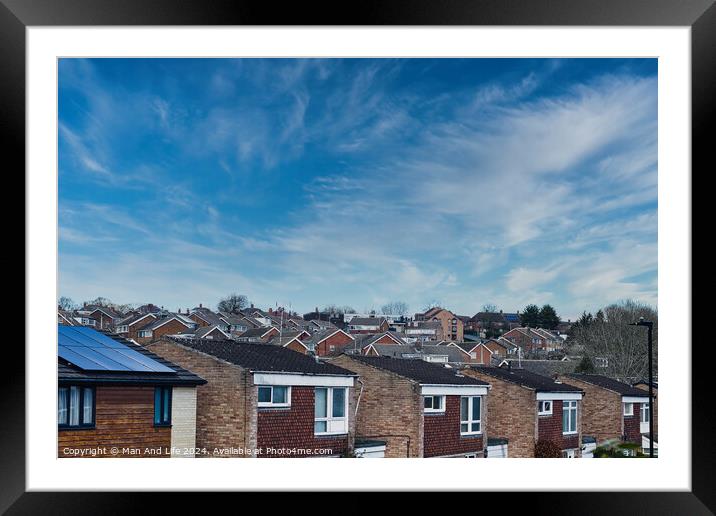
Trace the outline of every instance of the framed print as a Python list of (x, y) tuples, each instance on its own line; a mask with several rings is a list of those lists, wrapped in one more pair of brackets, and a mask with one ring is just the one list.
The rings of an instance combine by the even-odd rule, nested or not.
[(529, 491), (522, 499), (543, 512), (570, 512), (576, 504), (606, 511), (709, 514), (715, 505), (708, 473), (714, 458), (705, 368), (701, 350), (691, 342), (691, 172), (709, 161), (706, 128), (713, 110), (716, 9), (711, 2), (482, 2), (365, 4), (350, 16), (306, 7), (269, 12), (249, 1), (217, 7), (172, 3), (2, 2), (3, 107), (9, 154), (17, 156), (27, 179), (25, 353), (13, 346), (3, 399), (8, 444), (3, 463), (2, 508), (17, 513), (40, 511), (49, 505), (72, 513), (138, 509), (138, 498), (97, 493), (81, 501), (66, 491)]

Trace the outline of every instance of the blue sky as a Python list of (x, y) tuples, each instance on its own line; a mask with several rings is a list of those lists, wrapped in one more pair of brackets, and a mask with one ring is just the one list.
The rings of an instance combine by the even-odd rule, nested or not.
[(461, 314), (472, 315), (488, 302), (510, 312), (532, 303), (551, 303), (566, 319), (626, 297), (657, 305), (657, 62), (653, 59), (195, 59), (61, 59), (59, 69), (59, 293), (78, 302), (102, 295), (120, 303), (152, 302), (172, 309), (214, 305), (226, 293), (244, 293), (259, 306), (289, 305), (300, 312), (331, 303), (349, 305), (360, 311), (401, 299), (415, 312), (434, 300)]

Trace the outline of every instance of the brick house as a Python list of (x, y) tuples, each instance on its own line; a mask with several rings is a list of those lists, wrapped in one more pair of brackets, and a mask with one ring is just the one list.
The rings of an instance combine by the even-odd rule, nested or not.
[(352, 450), (354, 435), (354, 398), (351, 391), (354, 386), (355, 374), (332, 364), (320, 362), (311, 357), (280, 346), (252, 343), (166, 338), (150, 345), (152, 351), (184, 367), (190, 367), (208, 381), (197, 391), (197, 447), (220, 451), (209, 456), (249, 457), (306, 457), (307, 453), (295, 454), (292, 449), (322, 450), (323, 455), (339, 456)]
[(494, 353), (485, 343), (479, 342), (449, 342), (447, 346), (457, 347), (466, 353), (467, 357), (462, 361), (477, 364), (491, 365)]
[(353, 338), (353, 342), (336, 353), (334, 350), (333, 354), (337, 356), (343, 352), (350, 353), (367, 354), (371, 345), (402, 346), (406, 346), (407, 344), (401, 337), (394, 332), (387, 332), (375, 334), (363, 334), (351, 335)]
[(152, 313), (137, 313), (119, 321), (114, 329), (116, 333), (131, 339), (137, 340), (138, 336), (138, 331), (142, 328), (152, 323), (158, 319), (158, 316)]
[(642, 435), (649, 433), (648, 393), (642, 390), (627, 384), (602, 375), (573, 373), (560, 376), (566, 381), (586, 391), (583, 407), (582, 427), (584, 434), (595, 438), (598, 445), (609, 439), (618, 439), (622, 441), (642, 444)]
[(546, 330), (526, 327), (519, 327), (508, 331), (501, 336), (521, 348), (524, 352), (537, 351), (554, 351), (562, 348), (563, 344), (563, 340), (559, 337)]
[[(152, 456), (193, 456), (196, 430), (196, 387), (206, 383), (202, 378), (172, 363), (121, 337), (89, 328), (60, 326), (58, 332), (58, 457), (90, 456), (90, 450), (106, 449), (107, 453), (94, 455), (109, 457), (111, 447), (126, 448), (134, 451), (115, 455), (119, 457)], [(86, 450), (87, 455), (80, 455), (74, 450)]]
[(122, 319), (121, 314), (108, 307), (97, 305), (85, 305), (77, 312), (82, 316), (93, 320), (96, 322), (95, 327), (102, 330), (109, 330), (113, 329), (116, 322)]
[(536, 441), (550, 441), (558, 445), (564, 457), (581, 457), (581, 407), (583, 391), (576, 386), (555, 381), (550, 378), (521, 369), (478, 366), (472, 366), (463, 370), (463, 374), (491, 383), (491, 390), (488, 400), (488, 412), (490, 416), (487, 427), (489, 435), (509, 439), (509, 457), (534, 457)]
[(350, 334), (370, 334), (387, 332), (389, 328), (389, 324), (386, 318), (370, 317), (355, 317), (348, 322), (347, 327)]
[(338, 353), (345, 348), (354, 344), (354, 337), (340, 329), (335, 328), (318, 331), (309, 337), (311, 338), (302, 342), (316, 355), (320, 357)]
[(269, 344), (281, 346), (303, 354), (309, 354), (309, 347), (302, 341), (309, 335), (304, 331), (285, 331), (282, 335), (273, 337), (268, 342)]
[(464, 323), (459, 317), (450, 311), (439, 307), (435, 307), (421, 314), (416, 314), (415, 319), (421, 321), (440, 321), (444, 335), (437, 340), (464, 341)]
[(385, 443), (385, 457), (483, 457), (486, 444), (486, 422), (488, 414), (484, 400), (488, 393), (489, 385), (485, 382), (469, 377), (458, 375), (457, 370), (417, 359), (402, 359), (344, 354), (331, 360), (332, 364), (336, 364), (359, 375), (361, 388), (356, 394), (357, 413), (356, 438), (363, 440), (377, 439)]
[(445, 340), (444, 334), (445, 335), (442, 323), (439, 321), (411, 321), (404, 327), (404, 339), (408, 342), (437, 342)]
[(177, 315), (172, 315), (155, 320), (135, 331), (137, 336), (135, 340), (140, 344), (144, 344), (158, 340), (167, 335), (173, 335), (182, 334), (195, 330), (192, 326)]
[(187, 314), (187, 317), (196, 322), (199, 327), (210, 326), (217, 326), (224, 330), (228, 330), (228, 323), (222, 319), (220, 315), (205, 307), (200, 304), (199, 307), (195, 307), (191, 312)]

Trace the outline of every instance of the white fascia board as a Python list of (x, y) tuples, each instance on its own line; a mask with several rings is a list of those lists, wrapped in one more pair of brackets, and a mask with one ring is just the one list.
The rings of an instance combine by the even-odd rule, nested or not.
[(538, 401), (567, 400), (580, 400), (584, 397), (582, 393), (572, 392), (539, 392), (536, 394), (536, 398)]
[(456, 395), (471, 396), (488, 395), (488, 386), (464, 385), (445, 385), (425, 384), (421, 384), (421, 394), (426, 396), (433, 395)]
[(280, 373), (255, 372), (253, 375), (254, 385), (304, 386), (331, 387), (354, 387), (354, 377), (350, 376), (314, 375), (291, 373), (286, 374)]
[(649, 399), (647, 394), (646, 396), (622, 396), (622, 402), (625, 403), (648, 403)]

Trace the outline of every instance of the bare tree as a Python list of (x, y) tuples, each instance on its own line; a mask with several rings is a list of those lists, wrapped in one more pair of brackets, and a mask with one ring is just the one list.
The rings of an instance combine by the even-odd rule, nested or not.
[(433, 308), (440, 307), (442, 307), (442, 302), (438, 300), (434, 299), (433, 299), (426, 304), (423, 310), (423, 312), (427, 312), (429, 310)]
[(354, 313), (355, 309), (349, 305), (345, 305), (341, 306), (334, 304), (330, 304), (323, 307), (323, 312), (339, 314)]
[(494, 313), (498, 312), (498, 306), (492, 303), (487, 303), (482, 306), (482, 307), (481, 311), (487, 313)]
[(77, 305), (71, 298), (63, 296), (59, 298), (58, 303), (58, 307), (62, 310), (69, 311), (73, 310), (77, 308)]
[(381, 307), (381, 313), (389, 315), (407, 315), (409, 312), (409, 306), (406, 302), (402, 301), (394, 301), (386, 304)]
[(249, 304), (247, 296), (234, 293), (225, 298), (221, 299), (217, 306), (217, 310), (223, 312), (234, 313), (238, 313), (242, 309), (246, 308)]
[(573, 349), (577, 348), (594, 364), (596, 372), (628, 382), (642, 379), (647, 375), (648, 361), (648, 348), (646, 331), (641, 327), (630, 326), (630, 324), (638, 321), (640, 317), (654, 322), (654, 367), (657, 372), (658, 326), (658, 313), (653, 307), (631, 300), (626, 300), (606, 307), (599, 311), (595, 317), (585, 313), (576, 326), (568, 342)]

